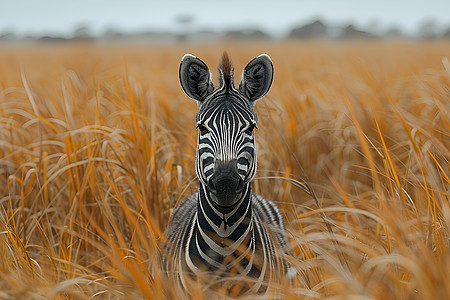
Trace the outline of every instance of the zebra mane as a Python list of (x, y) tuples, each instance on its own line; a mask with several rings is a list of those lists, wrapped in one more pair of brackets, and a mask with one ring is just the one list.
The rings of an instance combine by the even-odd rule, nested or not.
[(220, 66), (219, 67), (219, 88), (220, 88), (224, 87), (226, 92), (230, 91), (234, 87), (233, 72), (234, 74), (233, 66), (229, 57), (227, 53), (228, 52), (224, 52), (222, 57), (222, 61)]

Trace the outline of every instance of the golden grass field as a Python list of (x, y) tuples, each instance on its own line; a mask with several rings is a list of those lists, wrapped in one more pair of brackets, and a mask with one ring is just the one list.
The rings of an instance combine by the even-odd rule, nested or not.
[(197, 188), (194, 166), (197, 133), (195, 127), (196, 103), (183, 93), (178, 81), (178, 65), (184, 53), (192, 53), (206, 62), (214, 73), (225, 49), (235, 64), (236, 82), (247, 62), (260, 53), (269, 53), (275, 66), (275, 79), (270, 93), (257, 103), (258, 125), (256, 136), (258, 151), (258, 170), (253, 190), (276, 202), (284, 214), (295, 257), (288, 258), (298, 272), (291, 286), (272, 287), (275, 292), (288, 299), (450, 299), (450, 42), (346, 42), (226, 43), (217, 45), (113, 45), (79, 44), (43, 45), (2, 45), (0, 51), (0, 299), (159, 299), (202, 298), (206, 287), (193, 284), (189, 291), (183, 291), (160, 270), (160, 253), (171, 208)]

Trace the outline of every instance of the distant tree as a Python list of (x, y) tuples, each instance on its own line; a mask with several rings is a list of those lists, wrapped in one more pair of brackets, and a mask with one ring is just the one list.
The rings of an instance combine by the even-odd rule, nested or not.
[(326, 25), (321, 21), (320, 20), (316, 20), (311, 23), (306, 24), (292, 29), (288, 37), (293, 38), (307, 38), (326, 37), (328, 34), (328, 29)]
[(47, 43), (61, 43), (66, 41), (66, 38), (59, 36), (51, 36), (45, 35), (41, 37), (40, 36), (37, 40), (40, 42)]
[(366, 38), (371, 36), (370, 34), (364, 31), (357, 29), (354, 25), (350, 24), (342, 29), (340, 37), (343, 38)]
[(448, 27), (444, 32), (442, 36), (445, 38), (450, 38), (450, 27)]
[(89, 25), (87, 24), (79, 24), (74, 30), (72, 34), (73, 38), (78, 39), (88, 39), (92, 38), (91, 29)]
[(253, 39), (266, 39), (270, 38), (270, 35), (269, 35), (265, 32), (259, 29), (255, 29), (249, 28), (247, 29), (229, 30), (225, 32), (224, 37), (226, 39), (242, 39), (246, 40)]
[(179, 35), (179, 40), (182, 41), (186, 40), (191, 28), (195, 21), (195, 17), (193, 15), (189, 14), (180, 14), (175, 17), (175, 21), (178, 25), (180, 34)]
[(16, 37), (13, 31), (7, 30), (0, 32), (0, 40), (11, 40), (16, 38)]
[(113, 27), (109, 27), (103, 32), (102, 36), (106, 38), (114, 38), (121, 37), (122, 35), (122, 34), (117, 28)]
[(395, 25), (393, 25), (387, 29), (384, 34), (387, 37), (392, 38), (396, 38), (403, 37), (404, 35), (404, 34), (400, 28)]
[(423, 38), (428, 38), (426, 39), (434, 38), (438, 36), (438, 27), (434, 19), (428, 19), (421, 23), (420, 27), (419, 28), (419, 36)]
[(193, 15), (189, 14), (179, 14), (181, 15), (177, 15), (175, 18), (176, 23), (183, 25), (190, 24), (194, 23), (195, 19), (195, 17)]

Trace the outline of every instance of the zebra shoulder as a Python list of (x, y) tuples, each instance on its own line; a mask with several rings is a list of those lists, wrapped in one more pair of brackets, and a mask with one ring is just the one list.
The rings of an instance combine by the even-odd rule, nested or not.
[(275, 203), (269, 200), (258, 194), (253, 193), (253, 203), (254, 209), (263, 222), (279, 227), (284, 230), (285, 227), (282, 215), (280, 211)]
[(181, 230), (185, 229), (190, 221), (196, 212), (197, 206), (198, 193), (194, 193), (182, 200), (178, 206), (174, 208), (170, 218), (167, 234), (169, 241), (174, 239), (172, 238)]
[(265, 198), (260, 195), (253, 193), (253, 206), (254, 212), (258, 215), (258, 219), (262, 222), (265, 228), (273, 234), (280, 248), (287, 254), (292, 254), (292, 249), (289, 243), (286, 233), (285, 229), (285, 225), (282, 214), (275, 203)]

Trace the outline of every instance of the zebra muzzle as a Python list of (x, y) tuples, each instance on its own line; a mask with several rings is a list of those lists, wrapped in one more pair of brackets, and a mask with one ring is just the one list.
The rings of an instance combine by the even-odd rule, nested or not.
[(237, 162), (238, 160), (234, 159), (229, 162), (225, 162), (220, 160), (216, 160), (214, 168), (214, 172), (208, 183), (208, 187), (210, 191), (215, 197), (219, 205), (224, 206), (230, 206), (234, 204), (239, 199), (243, 189), (243, 182), (238, 173)]

